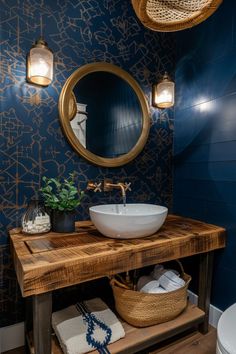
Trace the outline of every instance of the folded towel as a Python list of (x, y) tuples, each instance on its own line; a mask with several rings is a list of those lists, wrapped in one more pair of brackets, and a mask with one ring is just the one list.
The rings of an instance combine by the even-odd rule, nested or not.
[(165, 290), (169, 292), (170, 291), (176, 290), (180, 288), (185, 285), (185, 281), (174, 273), (174, 272), (170, 270), (168, 271), (167, 271), (159, 277), (159, 282), (160, 286), (164, 288)]
[[(141, 276), (138, 281), (137, 284), (137, 291), (141, 291), (141, 290), (144, 286), (154, 280), (153, 279), (151, 276)], [(158, 285), (159, 287), (159, 282)]]
[(64, 354), (82, 354), (97, 349), (100, 354), (109, 354), (107, 347), (108, 344), (116, 341), (125, 336), (124, 330), (119, 320), (115, 315), (100, 298), (95, 298), (66, 308), (60, 311), (54, 312), (52, 315), (52, 326), (63, 350)]

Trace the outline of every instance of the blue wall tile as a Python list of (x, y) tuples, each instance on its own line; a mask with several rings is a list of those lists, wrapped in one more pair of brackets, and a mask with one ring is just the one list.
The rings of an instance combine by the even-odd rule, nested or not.
[(216, 272), (213, 278), (212, 291), (213, 295), (212, 301), (214, 301), (215, 306), (219, 308), (225, 309), (232, 305), (232, 299), (230, 295), (231, 294), (235, 294), (236, 290), (236, 283), (234, 280), (236, 276), (236, 272), (228, 268), (224, 267), (217, 267), (217, 263), (215, 261), (215, 266)]
[(228, 232), (226, 249), (218, 252), (215, 261), (215, 266), (212, 297), (212, 303), (223, 310), (236, 301), (235, 273), (236, 269), (236, 238), (236, 135), (236, 83), (235, 79), (236, 67), (236, 38), (235, 33), (236, 11), (236, 3), (232, 1), (224, 1), (214, 15), (202, 24), (188, 31), (180, 32), (177, 37), (178, 56), (176, 72), (177, 102), (175, 113), (174, 146), (174, 212), (187, 216), (226, 227)]
[(190, 107), (198, 102), (202, 102), (234, 92), (236, 87), (235, 74), (236, 76), (236, 69), (234, 63), (234, 59), (236, 55), (236, 35), (235, 22), (236, 2), (230, 1), (224, 1), (217, 11), (205, 22), (191, 29), (177, 33), (178, 43), (177, 65), (176, 72), (176, 80), (181, 83), (177, 91), (176, 100), (178, 106), (182, 108)]

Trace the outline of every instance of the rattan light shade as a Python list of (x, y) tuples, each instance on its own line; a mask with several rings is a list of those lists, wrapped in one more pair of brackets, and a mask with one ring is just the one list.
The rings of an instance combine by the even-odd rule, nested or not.
[(223, 0), (131, 0), (132, 4), (137, 16), (143, 24), (146, 27), (154, 31), (167, 32), (177, 31), (192, 27), (202, 22), (215, 12)]

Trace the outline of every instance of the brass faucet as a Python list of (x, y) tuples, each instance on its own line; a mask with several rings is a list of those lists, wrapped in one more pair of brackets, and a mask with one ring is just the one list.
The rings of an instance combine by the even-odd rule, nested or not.
[(101, 187), (102, 183), (100, 181), (99, 183), (95, 182), (89, 181), (87, 185), (87, 190), (93, 190), (95, 192), (100, 192), (102, 191)]
[(126, 198), (126, 191), (131, 191), (130, 184), (131, 186), (131, 183), (124, 182), (126, 183), (119, 182), (117, 183), (112, 183), (112, 180), (108, 179), (105, 179), (104, 182), (103, 186), (103, 190), (106, 192), (107, 191), (111, 191), (113, 189), (120, 189), (122, 194), (123, 199), (125, 196)]

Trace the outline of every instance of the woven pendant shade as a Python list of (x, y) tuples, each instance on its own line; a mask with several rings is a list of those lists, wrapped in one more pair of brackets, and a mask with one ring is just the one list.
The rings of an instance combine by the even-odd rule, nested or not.
[(223, 0), (131, 0), (132, 4), (137, 16), (143, 24), (146, 27), (154, 31), (167, 32), (177, 31), (192, 27), (202, 22), (215, 12)]

